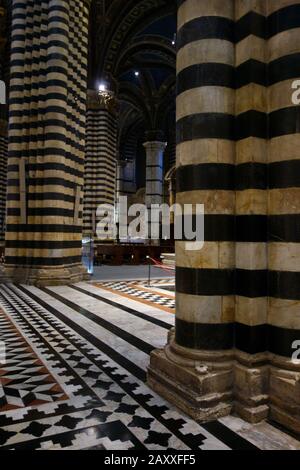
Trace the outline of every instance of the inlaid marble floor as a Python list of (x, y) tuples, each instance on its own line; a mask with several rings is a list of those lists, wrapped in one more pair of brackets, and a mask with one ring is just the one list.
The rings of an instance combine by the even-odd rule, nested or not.
[[(0, 346), (5, 344), (6, 356), (0, 355), (0, 421), (0, 449), (104, 449), (111, 450), (134, 449), (164, 450), (231, 449), (240, 450), (253, 449), (300, 449), (300, 442), (268, 424), (250, 425), (235, 417), (229, 417), (210, 423), (199, 425), (157, 395), (146, 384), (146, 371), (152, 349), (164, 346), (168, 332), (174, 323), (174, 294), (157, 283), (147, 297), (147, 286), (142, 283), (126, 286), (122, 280), (123, 286), (82, 283), (69, 287), (52, 287), (40, 289), (30, 286), (0, 285)], [(125, 288), (134, 289), (129, 294)]]

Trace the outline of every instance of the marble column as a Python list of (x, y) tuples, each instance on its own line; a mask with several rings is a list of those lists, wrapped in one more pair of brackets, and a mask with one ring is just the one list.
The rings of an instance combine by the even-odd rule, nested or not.
[(107, 204), (114, 205), (115, 201), (117, 156), (117, 110), (115, 97), (108, 95), (102, 96), (95, 90), (88, 90), (87, 114), (86, 135), (86, 153), (84, 183), (84, 234), (96, 236), (96, 214), (98, 206), (102, 204)]
[[(149, 210), (148, 214), (148, 235), (149, 237), (148, 242), (151, 244), (159, 244), (160, 223), (159, 219), (154, 214), (152, 220), (150, 215), (151, 205), (161, 205), (163, 202), (163, 187), (164, 165), (164, 151), (167, 145), (165, 142), (152, 140), (143, 144), (146, 150), (146, 187), (145, 204)], [(151, 232), (158, 235), (156, 238), (151, 236)]]
[(235, 16), (234, 1), (208, 1), (186, 0), (178, 3), (177, 62), (177, 204), (205, 204), (205, 247), (200, 251), (187, 251), (185, 241), (176, 242), (176, 327), (169, 337), (169, 342), (164, 350), (157, 350), (152, 353), (148, 375), (148, 382), (151, 387), (197, 420), (215, 419), (231, 412), (233, 404), (233, 381), (235, 290), (235, 112)]
[(269, 233), (268, 263), (269, 267), (268, 349), (270, 353), (270, 381), (269, 385), (270, 403), (270, 417), (294, 432), (300, 433), (300, 361), (292, 361), (292, 354), (300, 349), (300, 194), (300, 106), (293, 104), (292, 95), (294, 91), (292, 87), (293, 81), (300, 79), (300, 1), (277, 0), (268, 2), (269, 60), (269, 134), (268, 159), (269, 195), (268, 199)]
[(6, 204), (7, 178), (7, 155), (8, 151), (7, 126), (7, 92), (5, 83), (7, 76), (7, 63), (6, 59), (7, 39), (7, 13), (4, 7), (0, 6), (0, 78), (1, 82), (0, 123), (0, 246), (4, 246), (5, 232)]
[(4, 246), (5, 232), (6, 206), (7, 181), (7, 154), (8, 150), (7, 145), (7, 121), (4, 119), (0, 119), (0, 244)]
[(85, 134), (88, 29), (89, 0), (51, 0), (35, 2), (24, 0), (12, 0), (11, 55), (11, 73), (9, 107), (8, 194), (6, 238), (6, 270), (10, 278), (17, 282), (43, 284), (71, 283), (84, 279), (85, 273), (81, 261), (83, 181)]

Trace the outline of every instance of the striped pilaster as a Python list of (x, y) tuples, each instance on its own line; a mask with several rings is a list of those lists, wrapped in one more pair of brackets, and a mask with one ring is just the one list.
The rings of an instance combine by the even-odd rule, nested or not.
[(7, 122), (4, 120), (0, 120), (0, 244), (4, 244), (5, 234), (6, 205), (7, 178), (7, 150), (8, 152), (7, 145)]
[[(146, 150), (146, 186), (145, 203), (149, 211), (152, 205), (161, 205), (163, 201), (163, 187), (164, 165), (164, 151), (167, 143), (158, 141), (150, 141), (143, 144)], [(154, 220), (149, 216), (148, 223), (149, 221), (149, 242), (151, 239), (151, 230), (158, 234), (160, 229), (160, 222), (154, 215)], [(159, 243), (159, 239), (152, 240), (152, 243)]]
[(267, 370), (266, 361), (267, 341), (266, 328), (268, 311), (267, 284), (268, 277), (267, 266), (267, 207), (268, 203), (267, 180), (267, 113), (268, 109), (267, 66), (268, 54), (266, 33), (267, 29), (266, 12), (267, 4), (266, 0), (235, 0), (236, 22), (236, 226), (236, 275), (235, 342), (237, 361), (235, 368), (235, 408), (244, 418), (253, 422), (268, 416)]
[(9, 106), (9, 134), (6, 254), (7, 273), (15, 280), (29, 283), (48, 284), (62, 282), (68, 283), (82, 278), (84, 272), (81, 261), (82, 217), (82, 195), (84, 160), (88, 32), (88, 0), (42, 0), (38, 2), (31, 0), (12, 0), (11, 63), (11, 76)]
[(296, 432), (300, 433), (300, 364), (294, 364), (291, 358), (296, 349), (293, 342), (300, 342), (300, 185), (300, 106), (295, 106), (292, 101), (292, 82), (300, 78), (299, 60), (300, 56), (300, 1), (275, 0), (277, 2), (268, 2), (269, 58), (269, 130), (270, 136), (268, 152), (269, 170), (269, 196), (268, 201), (269, 223), (269, 248), (268, 252), (269, 276), (268, 347), (271, 354), (270, 383), (270, 409), (272, 418)]
[(228, 414), (232, 406), (232, 365), (234, 337), (235, 290), (234, 276), (235, 264), (235, 55), (234, 34), (235, 18), (234, 1), (214, 0), (210, 1), (186, 0), (181, 2), (178, 10), (177, 59), (177, 204), (205, 204), (205, 245), (201, 251), (188, 251), (184, 241), (176, 242), (176, 317), (175, 340), (171, 336), (169, 345), (162, 351), (157, 351), (152, 354), (149, 372), (149, 384), (197, 419), (204, 420)]
[(84, 183), (84, 233), (87, 235), (95, 235), (96, 221), (96, 212), (99, 205), (104, 204), (109, 204), (114, 205), (115, 201), (116, 177), (117, 137), (117, 130), (116, 111), (111, 102), (107, 102), (99, 96), (97, 92), (93, 90), (89, 90), (88, 94), (86, 134), (86, 153)]

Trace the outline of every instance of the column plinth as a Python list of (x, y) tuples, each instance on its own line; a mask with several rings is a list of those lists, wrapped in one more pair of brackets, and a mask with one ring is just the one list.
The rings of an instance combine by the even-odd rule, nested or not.
[(156, 350), (151, 353), (150, 366), (148, 370), (148, 384), (158, 393), (198, 421), (210, 421), (228, 415), (232, 410), (233, 358), (233, 351), (223, 351), (219, 354), (207, 351), (195, 351), (177, 346), (174, 336), (175, 332), (170, 332), (167, 346), (162, 350)]

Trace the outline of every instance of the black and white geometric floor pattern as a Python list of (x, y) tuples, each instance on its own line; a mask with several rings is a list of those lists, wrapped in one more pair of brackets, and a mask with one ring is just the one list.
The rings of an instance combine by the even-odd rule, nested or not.
[[(162, 312), (166, 319), (165, 323), (160, 319), (147, 317), (148, 313), (134, 312), (123, 307), (121, 297), (119, 307), (107, 306), (104, 292), (102, 303), (98, 288), (83, 283), (78, 286), (41, 289), (31, 286), (0, 285), (0, 305), (65, 392), (66, 397), (64, 401), (0, 412), (0, 450), (17, 449), (105, 449), (109, 450), (134, 449), (165, 450), (178, 449), (182, 450), (221, 449), (256, 449), (255, 445), (220, 421), (200, 425), (183, 414), (152, 391), (146, 384), (146, 368), (143, 361), (155, 346), (148, 342), (150, 335), (144, 342), (132, 333), (141, 325), (154, 328), (156, 333), (160, 328), (165, 334), (171, 325), (170, 314)], [(136, 326), (130, 332), (115, 326), (119, 317), (120, 325), (126, 314), (128, 323)], [(111, 316), (106, 313), (111, 309)]]
[[(139, 299), (143, 299), (155, 304), (160, 305), (171, 308), (171, 309), (175, 309), (175, 298), (170, 298), (163, 295), (163, 293), (160, 294), (151, 292), (151, 287), (149, 292), (144, 291), (138, 288), (138, 286), (134, 287), (133, 288), (132, 283), (124, 282), (108, 282), (106, 283), (102, 283), (98, 285), (124, 293), (125, 294), (130, 295)], [(144, 282), (143, 286), (146, 285)]]

